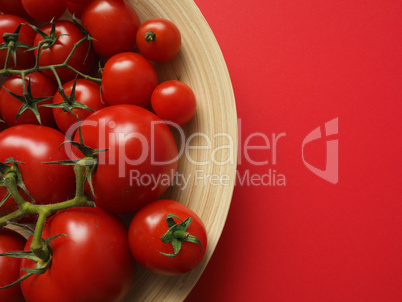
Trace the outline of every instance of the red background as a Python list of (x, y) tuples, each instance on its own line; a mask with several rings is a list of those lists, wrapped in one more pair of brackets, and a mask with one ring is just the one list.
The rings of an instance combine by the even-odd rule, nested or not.
[[(249, 152), (250, 159), (262, 161), (268, 160), (269, 164), (256, 166), (247, 161), (242, 150), (238, 169), (240, 176), (247, 172), (261, 176), (271, 169), (286, 176), (286, 186), (258, 186), (236, 185), (231, 207), (221, 239), (209, 264), (187, 301), (293, 301), (373, 301), (402, 302), (402, 202), (400, 170), (401, 166), (402, 32), (402, 2), (393, 0), (264, 0), (244, 1), (222, 0), (195, 0), (212, 29), (221, 47), (232, 79), (241, 126), (239, 130), (243, 144), (250, 134), (260, 132), (270, 138), (272, 134), (287, 133), (277, 144), (277, 164), (271, 162), (272, 150), (253, 150)], [(316, 176), (304, 166), (301, 156), (302, 141), (311, 130), (338, 116), (339, 124), (339, 182), (334, 185)], [(317, 141), (305, 148), (307, 161), (322, 169), (325, 167), (325, 141)], [(256, 138), (250, 144), (260, 145), (264, 142)]]

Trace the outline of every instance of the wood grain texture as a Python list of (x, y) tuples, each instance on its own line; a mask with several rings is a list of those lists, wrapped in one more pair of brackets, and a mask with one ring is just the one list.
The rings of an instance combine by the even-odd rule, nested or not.
[[(186, 148), (179, 160), (179, 173), (190, 179), (189, 185), (175, 185), (164, 196), (176, 200), (188, 206), (199, 215), (206, 225), (208, 236), (208, 246), (203, 261), (192, 271), (180, 277), (161, 277), (138, 268), (138, 275), (133, 288), (126, 301), (183, 301), (194, 286), (205, 268), (217, 244), (225, 223), (231, 200), (234, 186), (237, 154), (237, 119), (235, 102), (231, 82), (225, 62), (218, 44), (210, 28), (195, 3), (190, 0), (171, 1), (161, 0), (152, 0), (142, 1), (130, 0), (136, 10), (142, 22), (149, 18), (158, 17), (167, 18), (177, 25), (182, 35), (182, 46), (178, 55), (171, 62), (160, 64), (155, 64), (160, 82), (171, 79), (179, 79), (192, 87), (197, 98), (197, 111), (195, 117), (183, 128), (185, 137), (185, 144), (182, 139), (178, 139), (179, 148), (183, 146), (208, 146), (208, 141), (212, 144), (206, 149), (196, 149)], [(209, 176), (229, 180), (221, 183), (213, 181)]]

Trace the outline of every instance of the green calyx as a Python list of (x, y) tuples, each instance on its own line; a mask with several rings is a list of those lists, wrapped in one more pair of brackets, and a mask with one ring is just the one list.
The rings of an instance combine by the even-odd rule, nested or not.
[[(173, 214), (168, 214), (166, 218), (167, 223), (169, 228), (167, 232), (160, 238), (163, 243), (171, 243), (174, 250), (174, 254), (165, 253), (158, 251), (162, 255), (172, 258), (176, 257), (179, 253), (181, 249), (183, 242), (189, 242), (194, 243), (200, 246), (204, 254), (204, 249), (199, 239), (196, 237), (188, 233), (187, 230), (193, 219), (190, 217), (186, 218), (183, 222), (180, 218)], [(178, 219), (181, 222), (177, 224), (174, 218)]]
[(20, 48), (30, 49), (30, 46), (26, 44), (19, 41), (18, 40), (20, 33), (19, 34), (22, 24), (20, 24), (13, 33), (4, 33), (3, 36), (4, 44), (3, 42), (0, 46), (0, 50), (3, 49), (7, 49), (8, 53), (5, 64), (5, 68), (8, 68), (9, 56), (11, 55), (13, 58), (15, 66), (17, 63), (17, 49)]
[(148, 31), (144, 36), (145, 41), (149, 44), (151, 42), (156, 40), (156, 34), (151, 30), (152, 31)]

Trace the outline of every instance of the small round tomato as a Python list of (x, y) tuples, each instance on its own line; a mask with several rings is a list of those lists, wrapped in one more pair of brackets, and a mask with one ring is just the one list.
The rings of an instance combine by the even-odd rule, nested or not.
[[(122, 302), (132, 286), (135, 275), (135, 263), (129, 249), (127, 237), (127, 228), (119, 218), (99, 208), (81, 207), (75, 207), (57, 213), (47, 220), (43, 232), (43, 239), (60, 234), (66, 235), (60, 236), (50, 242), (52, 253), (51, 265), (45, 273), (28, 277), (21, 284), (22, 290), (27, 302), (69, 302), (73, 301), (98, 302)], [(21, 268), (31, 268), (36, 264), (32, 260), (24, 259), (21, 262)], [(29, 251), (32, 237), (31, 236), (24, 249)], [(21, 275), (26, 274), (22, 270)]]
[[(55, 37), (59, 36), (56, 42), (48, 48), (43, 49), (46, 45), (40, 49), (42, 50), (39, 60), (39, 66), (45, 66), (59, 64), (63, 63), (67, 59), (75, 44), (84, 37), (79, 28), (71, 21), (62, 20), (55, 22)], [(85, 41), (76, 48), (68, 63), (68, 65), (85, 74), (89, 74), (94, 66), (95, 60), (95, 55), (91, 48), (88, 54), (89, 41)], [(75, 72), (66, 68), (57, 68), (56, 70), (60, 80), (64, 83), (75, 78), (76, 74)], [(48, 24), (40, 29), (47, 35), (51, 34), (52, 24)], [(44, 38), (40, 34), (36, 34), (34, 42), (34, 45), (38, 45)], [(43, 70), (44, 74), (51, 79), (55, 79), (54, 73), (50, 70)], [(35, 55), (38, 56), (38, 49), (35, 49)]]
[[(49, 164), (43, 163), (70, 159), (68, 158), (64, 145), (59, 150), (59, 146), (68, 139), (60, 132), (50, 127), (35, 125), (25, 124), (11, 127), (0, 132), (0, 162), (4, 163), (6, 159), (12, 158), (25, 164), (18, 164), (25, 185), (28, 191), (37, 204), (47, 204), (60, 202), (74, 197), (75, 191), (75, 175), (72, 166)], [(0, 216), (10, 213), (18, 208), (13, 198), (11, 196), (0, 208)], [(7, 188), (0, 186), (0, 200), (4, 198), (7, 193)], [(20, 188), (19, 190), (22, 196), (29, 202), (28, 196)]]
[[(200, 218), (190, 209), (184, 205), (176, 201), (164, 199), (152, 202), (140, 209), (135, 215), (131, 222), (129, 229), (129, 243), (132, 254), (139, 264), (145, 268), (153, 272), (164, 275), (179, 275), (187, 272), (197, 266), (202, 259), (207, 246), (207, 238), (205, 226)], [(180, 251), (175, 250), (173, 246), (180, 246)], [(171, 234), (167, 233), (169, 229), (174, 231)]]
[[(14, 75), (8, 78), (0, 89), (0, 111), (3, 118), (6, 123), (11, 126), (19, 124), (40, 124), (38, 119), (34, 113), (35, 109), (39, 115), (42, 125), (53, 127), (56, 125), (51, 108), (42, 107), (41, 105), (52, 103), (53, 97), (57, 90), (56, 84), (50, 80), (40, 72), (35, 72), (25, 76), (25, 85), (28, 92), (29, 85), (31, 93), (28, 97), (23, 97), (23, 82), (20, 75)], [(26, 110), (17, 117), (17, 115), (22, 108)], [(40, 101), (40, 98), (45, 98), (49, 97), (51, 98)], [(11, 92), (19, 96), (19, 98), (10, 94)], [(41, 102), (35, 104), (36, 100)]]
[(130, 52), (118, 54), (110, 58), (106, 63), (103, 70), (101, 87), (102, 85), (102, 93), (105, 100), (109, 105), (124, 104), (130, 104), (145, 107), (150, 106), (151, 96), (153, 91), (158, 84), (158, 78), (154, 68), (145, 58), (138, 54)]
[(65, 11), (67, 7), (67, 0), (21, 0), (22, 4), (27, 13), (33, 18), (39, 21), (47, 22), (54, 18), (57, 19), (62, 16)]
[[(27, 21), (17, 16), (4, 14), (5, 15), (0, 15), (0, 44), (4, 44), (4, 39), (3, 35), (6, 33), (14, 33), (17, 28), (20, 24), (23, 24), (20, 29), (18, 37), (18, 41), (25, 44), (30, 47), (33, 46), (34, 40), (36, 33), (27, 23)], [(9, 63), (8, 67), (14, 69), (24, 69), (29, 68), (34, 66), (35, 60), (34, 53), (31, 51), (26, 52), (27, 48), (21, 47), (16, 48), (16, 62), (14, 62), (14, 58), (11, 54), (9, 58)], [(7, 54), (7, 49), (0, 49), (0, 68), (4, 68), (4, 66)]]
[[(70, 100), (85, 105), (94, 111), (92, 111), (76, 107), (80, 104), (72, 104), (73, 108), (71, 110), (74, 114), (66, 111), (61, 108), (53, 108), (53, 114), (58, 127), (63, 133), (67, 133), (72, 125), (77, 124), (77, 115), (80, 121), (84, 120), (95, 111), (105, 107), (107, 105), (102, 102), (100, 90), (100, 85), (99, 85), (92, 81), (83, 79), (77, 79), (75, 90), (75, 94), (72, 100)], [(75, 81), (72, 80), (63, 85), (63, 89), (66, 95), (71, 99), (73, 87)], [(53, 100), (53, 104), (63, 103), (63, 98), (59, 92), (57, 92)], [(69, 136), (73, 136), (75, 131), (71, 131)]]
[[(21, 260), (17, 258), (2, 256), (0, 256), (0, 287), (8, 285), (14, 282), (19, 279), (20, 271), (20, 264)], [(22, 251), (24, 248), (26, 240), (23, 236), (16, 232), (9, 229), (4, 228), (0, 230), (0, 253), (19, 251)], [(25, 302), (21, 289), (21, 286), (18, 284), (6, 289), (0, 289), (0, 301), (15, 302)]]
[(109, 58), (114, 55), (122, 52), (133, 51), (136, 46), (136, 34), (141, 23), (137, 14), (133, 6), (126, 1), (122, 0), (93, 0), (85, 7), (82, 16), (82, 24), (90, 33), (95, 40), (97, 40), (92, 43), (96, 53), (100, 56), (105, 58)]
[(182, 82), (175, 80), (171, 80), (162, 83), (156, 87), (151, 97), (151, 101), (152, 107), (157, 115), (163, 120), (170, 121), (179, 125), (182, 125), (188, 122), (194, 115), (196, 111), (196, 99), (193, 91), (190, 86)]
[(179, 52), (181, 45), (181, 35), (176, 25), (167, 19), (159, 18), (154, 18), (146, 21), (141, 25), (137, 33), (136, 38), (137, 46), (143, 56), (148, 59), (157, 62), (162, 62), (170, 60)]
[(13, 1), (7, 0), (0, 0), (0, 11), (5, 14), (9, 14), (25, 18), (29, 17), (29, 16), (25, 10), (22, 5), (21, 0), (11, 0)]
[[(92, 182), (95, 195), (94, 200), (99, 206), (113, 213), (129, 213), (134, 212), (147, 203), (159, 198), (167, 189), (170, 185), (176, 172), (178, 163), (178, 152), (175, 140), (168, 126), (154, 114), (141, 107), (130, 105), (116, 105), (104, 108), (90, 115), (81, 125), (82, 136), (84, 144), (94, 149), (108, 150), (97, 155), (98, 163), (92, 177)], [(78, 141), (78, 132), (73, 140)]]

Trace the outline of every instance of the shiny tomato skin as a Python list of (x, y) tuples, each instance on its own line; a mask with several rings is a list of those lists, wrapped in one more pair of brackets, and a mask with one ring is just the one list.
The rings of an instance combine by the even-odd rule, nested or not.
[(81, 20), (84, 27), (89, 31), (91, 35), (96, 41), (93, 42), (93, 46), (97, 54), (104, 58), (109, 58), (114, 55), (123, 52), (133, 51), (136, 47), (136, 34), (141, 23), (135, 10), (126, 0), (93, 0), (84, 9)]
[(137, 53), (128, 52), (118, 54), (110, 58), (106, 63), (103, 70), (101, 87), (102, 85), (102, 93), (105, 100), (109, 105), (124, 104), (130, 104), (145, 107), (150, 106), (151, 96), (153, 91), (158, 84), (158, 78), (154, 67), (143, 57)]
[(196, 111), (196, 98), (194, 93), (190, 86), (180, 81), (174, 80), (169, 80), (158, 85), (151, 96), (151, 101), (152, 107), (155, 112), (161, 119), (175, 123), (179, 125), (183, 125), (189, 121), (194, 115)]
[[(43, 164), (43, 162), (48, 162), (69, 159), (63, 146), (59, 149), (60, 144), (68, 139), (59, 131), (49, 127), (36, 125), (25, 124), (11, 127), (0, 132), (0, 161), (4, 163), (5, 160), (12, 157), (16, 160), (25, 163), (18, 165), (22, 175), (25, 184), (30, 194), (37, 204), (47, 204), (60, 202), (74, 197), (75, 189), (75, 176), (72, 166), (65, 166), (49, 164)], [(0, 209), (0, 216), (17, 209), (14, 199), (10, 197)], [(4, 197), (7, 191), (6, 187), (0, 187), (0, 200)], [(22, 195), (28, 201), (28, 197), (19, 189)]]
[[(36, 20), (45, 22), (49, 22), (53, 18), (56, 20), (63, 15), (66, 9), (67, 5), (67, 0), (21, 0), (23, 6), (26, 11), (30, 16)], [(16, 0), (11, 0), (14, 1)]]
[[(167, 19), (159, 18), (153, 18), (147, 20), (141, 24), (136, 36), (136, 43), (139, 50), (144, 57), (152, 61), (159, 62), (164, 62), (170, 60), (177, 55), (181, 46), (181, 35), (179, 30), (175, 24)], [(146, 34), (151, 31), (154, 33), (154, 40), (149, 41), (145, 38)]]
[[(12, 126), (20, 124), (35, 124), (39, 125), (39, 121), (31, 110), (25, 110), (16, 120), (16, 116), (22, 104), (22, 102), (10, 94), (4, 87), (18, 95), (23, 95), (23, 83), (20, 75), (13, 75), (5, 81), (2, 88), (0, 88), (0, 111), (4, 121), (9, 125)], [(44, 104), (51, 104), (53, 100), (53, 97), (57, 90), (56, 84), (45, 76), (40, 72), (35, 72), (25, 76), (25, 85), (28, 86), (29, 78), (31, 82), (31, 91), (33, 97), (51, 97), (50, 99), (43, 101), (38, 104), (38, 109), (40, 116), (42, 125), (51, 127), (55, 127), (56, 125), (51, 108), (41, 107)]]
[[(138, 211), (133, 218), (129, 227), (129, 241), (131, 252), (138, 263), (146, 269), (159, 274), (173, 276), (179, 275), (187, 272), (197, 266), (202, 259), (207, 246), (207, 236), (205, 227), (201, 219), (190, 209), (184, 205), (176, 201), (164, 199), (149, 203)], [(183, 221), (190, 216), (193, 220), (187, 230), (188, 233), (196, 237), (200, 240), (203, 250), (197, 243), (183, 242), (181, 250), (175, 258), (171, 258), (158, 252), (173, 254), (174, 251), (171, 243), (163, 243), (159, 238), (169, 230), (166, 220), (167, 214), (174, 214)], [(181, 221), (175, 219), (176, 223)]]
[[(26, 20), (17, 16), (5, 14), (0, 16), (0, 44), (4, 43), (3, 37), (4, 33), (13, 33), (17, 29), (18, 25), (23, 24), (21, 27), (18, 38), (18, 42), (19, 41), (29, 46), (33, 46), (34, 40), (36, 33), (27, 23), (29, 23)], [(25, 69), (33, 67), (35, 62), (35, 57), (32, 51), (26, 52), (27, 48), (21, 48), (21, 47), (17, 49), (17, 63), (16, 65), (12, 56), (10, 56), (9, 61), (9, 68), (14, 69)], [(0, 69), (4, 68), (4, 66), (7, 54), (7, 49), (0, 49)]]
[[(0, 287), (8, 285), (19, 279), (20, 271), (20, 264), (21, 260), (16, 258), (2, 256), (0, 259)], [(0, 230), (0, 253), (10, 252), (15, 251), (23, 251), (26, 241), (24, 237), (18, 233), (9, 229), (4, 228)], [(25, 302), (21, 289), (21, 286), (18, 284), (6, 289), (0, 289), (0, 301), (15, 302)]]
[(0, 11), (5, 14), (9, 14), (13, 15), (18, 16), (25, 19), (29, 16), (25, 10), (22, 5), (21, 0), (0, 0)]
[[(95, 111), (99, 110), (107, 106), (102, 102), (100, 90), (100, 85), (92, 81), (84, 79), (77, 79), (75, 91), (75, 101), (83, 104)], [(71, 126), (77, 123), (77, 117), (69, 112), (65, 112), (62, 108), (53, 108), (53, 114), (56, 121), (57, 125), (62, 132), (66, 133), (70, 131), (71, 136), (76, 132), (70, 129)], [(72, 112), (77, 115), (80, 121), (82, 121), (93, 113), (91, 111), (79, 108), (73, 108)], [(71, 80), (63, 85), (63, 89), (67, 96), (70, 96), (73, 88), (74, 80)], [(53, 100), (53, 104), (63, 103), (63, 99), (59, 92), (57, 92)]]
[[(56, 36), (62, 34), (56, 42), (51, 47), (44, 50), (41, 55), (39, 61), (39, 66), (45, 66), (59, 64), (63, 63), (70, 53), (76, 43), (84, 37), (80, 30), (75, 26), (73, 22), (65, 20), (55, 21), (56, 27)], [(94, 66), (95, 60), (95, 55), (91, 48), (87, 56), (88, 47), (90, 42), (86, 41), (81, 43), (74, 53), (69, 61), (69, 65), (81, 72), (85, 74), (89, 74)], [(75, 78), (76, 77), (76, 73), (66, 68), (57, 68), (56, 71), (62, 83), (64, 83)], [(51, 24), (47, 24), (40, 29), (45, 33), (50, 35), (51, 29)], [(51, 70), (43, 70), (43, 73), (49, 78), (55, 80), (55, 76)], [(43, 39), (42, 35), (36, 34), (34, 41), (34, 45), (38, 45)], [(35, 56), (39, 55), (37, 49), (35, 51)]]
[[(135, 263), (129, 249), (127, 237), (127, 228), (119, 218), (99, 208), (84, 207), (75, 207), (57, 213), (46, 222), (43, 234), (44, 238), (60, 234), (66, 234), (51, 241), (52, 252), (52, 262), (50, 268), (43, 274), (29, 277), (20, 284), (27, 302), (122, 302), (129, 291), (135, 278)], [(22, 259), (20, 268), (31, 268), (35, 265), (32, 260)], [(25, 247), (25, 251), (30, 249), (31, 237)]]
[[(168, 126), (154, 114), (141, 107), (130, 105), (117, 105), (104, 108), (94, 113), (83, 122), (81, 127), (84, 144), (96, 149), (109, 150), (98, 155), (98, 164), (92, 178), (95, 195), (94, 199), (97, 205), (111, 212), (121, 214), (134, 212), (147, 203), (157, 199), (169, 186), (172, 181), (177, 169), (178, 159), (178, 152), (175, 140)], [(78, 133), (73, 140), (78, 141)], [(140, 175), (145, 175), (143, 180)]]

